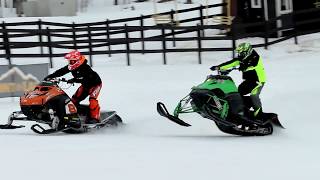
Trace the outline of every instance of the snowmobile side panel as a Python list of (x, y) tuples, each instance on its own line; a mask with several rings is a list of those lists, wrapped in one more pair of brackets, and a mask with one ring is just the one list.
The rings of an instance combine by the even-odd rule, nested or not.
[(63, 132), (71, 134), (75, 134), (84, 133), (95, 129), (97, 130), (103, 128), (112, 127), (116, 127), (122, 124), (123, 124), (121, 117), (119, 115), (118, 116), (116, 111), (104, 111), (106, 112), (101, 112), (101, 122), (96, 124), (82, 124), (82, 127), (80, 128), (71, 128), (64, 130), (63, 131)]
[(23, 96), (21, 96), (20, 101), (21, 106), (40, 105), (44, 105), (47, 101), (56, 96), (58, 96), (64, 94), (65, 94), (65, 92), (59, 88), (48, 87), (44, 86), (36, 86), (34, 90), (27, 93)]
[(173, 122), (174, 122), (182, 126), (188, 127), (191, 126), (191, 125), (185, 122), (177, 117), (170, 115), (166, 108), (164, 104), (160, 102), (158, 102), (157, 105), (157, 110), (160, 115), (167, 118)]
[(94, 128), (99, 128), (103, 127), (107, 125), (112, 126), (116, 126), (120, 123), (122, 123), (122, 121), (120, 117), (118, 116), (117, 115), (116, 111), (110, 111), (108, 112), (102, 112), (101, 115), (101, 121), (100, 123), (92, 124), (83, 124), (83, 126), (84, 126), (91, 129)]

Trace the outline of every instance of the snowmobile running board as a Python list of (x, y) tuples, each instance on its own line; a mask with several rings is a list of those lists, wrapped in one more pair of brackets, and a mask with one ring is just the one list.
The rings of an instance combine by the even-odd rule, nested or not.
[(160, 115), (167, 118), (172, 121), (182, 126), (188, 127), (191, 126), (191, 125), (185, 122), (177, 117), (170, 115), (164, 104), (160, 102), (158, 102), (157, 105), (157, 110)]

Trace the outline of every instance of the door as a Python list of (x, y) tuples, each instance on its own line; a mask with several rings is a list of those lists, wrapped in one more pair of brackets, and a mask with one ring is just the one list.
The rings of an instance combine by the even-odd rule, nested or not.
[[(292, 16), (288, 15), (293, 12), (293, 5), (292, 0), (275, 0), (276, 2), (276, 16), (282, 16), (284, 17), (277, 21), (277, 26), (278, 28), (282, 27), (286, 27), (288, 26), (290, 27), (283, 30), (278, 31), (278, 35), (279, 37), (282, 36), (283, 32), (283, 31), (287, 31), (292, 29), (293, 28), (289, 28), (293, 25)], [(287, 15), (289, 16), (286, 16)]]

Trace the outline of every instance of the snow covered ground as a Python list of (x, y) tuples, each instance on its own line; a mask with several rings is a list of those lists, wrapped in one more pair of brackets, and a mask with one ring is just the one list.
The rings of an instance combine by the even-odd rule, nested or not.
[[(293, 39), (273, 46), (266, 50), (260, 48), (256, 50), (263, 56), (268, 79), (261, 95), (265, 111), (278, 113), (280, 120), (287, 129), (277, 130), (272, 136), (258, 137), (241, 137), (224, 134), (217, 129), (214, 123), (197, 115), (186, 115), (181, 117), (194, 126), (186, 128), (172, 123), (157, 114), (156, 109), (156, 102), (161, 101), (167, 105), (168, 109), (173, 110), (178, 101), (188, 93), (191, 87), (203, 81), (206, 75), (210, 74), (209, 67), (230, 59), (230, 52), (204, 53), (202, 66), (197, 64), (197, 53), (184, 54), (174, 53), (168, 55), (168, 65), (161, 65), (162, 55), (136, 55), (132, 57), (132, 66), (128, 67), (125, 62), (125, 55), (115, 55), (110, 58), (106, 56), (94, 57), (94, 69), (101, 75), (104, 84), (100, 97), (101, 109), (115, 109), (123, 119), (126, 125), (117, 129), (106, 129), (96, 132), (78, 135), (70, 135), (61, 133), (47, 136), (36, 135), (28, 128), (13, 130), (0, 130), (0, 152), (2, 156), (0, 164), (1, 178), (13, 180), (28, 179), (40, 180), (73, 179), (82, 180), (87, 179), (140, 180), (162, 180), (167, 179), (198, 180), (230, 180), (234, 179), (257, 180), (284, 179), (297, 180), (306, 179), (315, 180), (320, 178), (318, 171), (320, 156), (319, 131), (320, 121), (317, 117), (320, 87), (319, 79), (320, 34), (313, 34), (299, 38), (299, 45), (293, 45)], [(0, 102), (1, 123), (5, 123), (7, 117), (11, 112), (19, 109), (18, 100), (14, 98), (2, 98)], [(237, 83), (241, 82), (240, 72), (232, 72), (231, 75)], [(55, 60), (55, 68), (51, 72), (64, 65), (64, 60)], [(72, 87), (65, 90), (71, 95), (77, 87)], [(257, 39), (247, 39), (254, 43)]]

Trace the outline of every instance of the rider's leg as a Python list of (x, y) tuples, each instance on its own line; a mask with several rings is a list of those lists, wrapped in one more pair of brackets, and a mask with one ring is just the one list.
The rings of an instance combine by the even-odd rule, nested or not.
[(262, 117), (262, 106), (261, 101), (259, 96), (263, 87), (264, 83), (262, 83), (251, 81), (243, 81), (239, 86), (239, 92), (243, 98), (244, 102), (245, 105), (249, 113), (250, 108), (253, 108), (254, 112), (253, 113), (254, 118), (257, 119), (261, 119)]
[(81, 101), (85, 99), (88, 95), (88, 90), (86, 90), (83, 86), (82, 84), (77, 90), (74, 95), (73, 94), (71, 101), (72, 99), (73, 104), (74, 103), (77, 107)]
[(252, 106), (254, 110), (254, 115), (255, 119), (260, 119), (262, 120), (263, 111), (262, 110), (262, 104), (259, 96), (264, 85), (264, 83), (257, 83), (256, 87), (251, 91), (250, 95), (251, 103), (252, 101)]
[(99, 103), (97, 99), (99, 95), (102, 85), (103, 84), (101, 84), (94, 87), (90, 88), (89, 93), (89, 99), (90, 119), (93, 123), (93, 121), (100, 122), (100, 107)]

